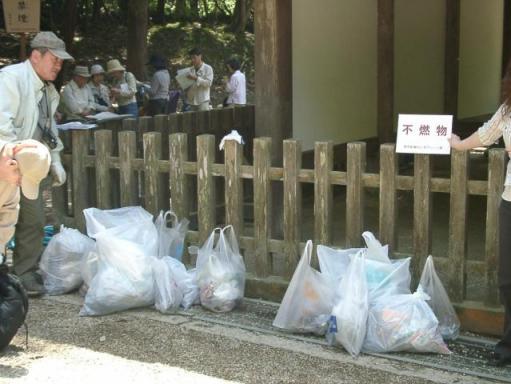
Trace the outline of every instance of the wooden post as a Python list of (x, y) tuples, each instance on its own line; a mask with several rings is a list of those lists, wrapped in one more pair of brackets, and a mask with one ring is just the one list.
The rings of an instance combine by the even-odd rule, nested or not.
[(181, 114), (172, 114), (168, 116), (168, 124), (169, 134), (181, 132), (179, 124), (180, 122), (180, 118)]
[(108, 130), (99, 130), (94, 132), (94, 136), (96, 152), (95, 160), (97, 195), (97, 207), (100, 209), (108, 209), (112, 208), (111, 199), (111, 186), (110, 163), (110, 158), (112, 151), (112, 132)]
[(380, 143), (385, 143), (390, 141), (394, 141), (394, 126), (393, 122), (394, 104), (394, 0), (378, 0), (377, 45), (378, 56), (377, 63), (377, 124), (378, 136)]
[(271, 235), (271, 216), (272, 212), (271, 207), (270, 175), (271, 159), (271, 138), (259, 138), (254, 140), (254, 242), (254, 250), (256, 265), (256, 276), (263, 278), (269, 276), (272, 271), (272, 259), (268, 247), (268, 241)]
[(284, 141), (283, 146), (284, 157), (283, 161), (284, 177), (284, 184), (283, 188), (284, 192), (284, 233), (286, 264), (286, 276), (289, 280), (294, 272), (299, 259), (299, 243), (301, 235), (301, 223), (302, 191), (298, 178), (301, 167), (301, 159), (302, 153), (300, 141), (289, 139)]
[(456, 120), (458, 105), (459, 61), (460, 39), (460, 0), (446, 0), (445, 31), (445, 41), (444, 76), (444, 113), (453, 115)]
[(451, 157), (451, 180), (450, 203), (449, 236), (449, 245), (448, 249), (449, 261), (449, 276), (450, 278), (448, 290), (450, 298), (454, 302), (460, 302), (464, 299), (466, 275), (466, 244), (467, 240), (466, 235), (467, 204), (468, 186), (468, 151), (459, 151), (453, 150)]
[(316, 142), (314, 154), (315, 158), (315, 170), (314, 175), (315, 179), (314, 186), (314, 237), (316, 244), (331, 244), (332, 214), (333, 190), (330, 181), (330, 173), (333, 169), (333, 144), (330, 142)]
[(150, 132), (143, 135), (144, 152), (145, 198), (145, 209), (154, 215), (157, 215), (159, 211), (159, 199), (161, 188), (159, 174), (159, 161), (161, 158), (161, 134), (157, 132)]
[(243, 187), (241, 175), (242, 153), (242, 149), (240, 144), (232, 140), (227, 140), (224, 147), (225, 153), (225, 193), (226, 215), (226, 225), (232, 224), (238, 239), (243, 235)]
[(379, 199), (380, 203), (379, 220), (379, 238), (382, 244), (388, 244), (391, 251), (395, 250), (397, 246), (397, 230), (396, 232), (397, 223), (397, 156), (395, 152), (395, 144), (383, 144), (380, 148), (380, 194)]
[(485, 255), (486, 266), (485, 277), (486, 285), (486, 292), (484, 301), (487, 306), (496, 306), (500, 305), (497, 274), (499, 251), (499, 214), (498, 210), (503, 190), (503, 182), (506, 170), (505, 163), (506, 152), (501, 149), (493, 149), (489, 151), (488, 174), (488, 188), (486, 218)]
[(120, 148), (119, 152), (120, 170), (120, 188), (121, 206), (129, 206), (137, 204), (136, 176), (131, 163), (136, 156), (136, 134), (132, 131), (125, 131), (119, 133), (119, 144)]
[(216, 223), (216, 205), (215, 182), (212, 172), (215, 156), (215, 139), (213, 135), (199, 135), (197, 138), (197, 174), (198, 196), (198, 212), (199, 234), (199, 241), (201, 244), (206, 241), (209, 235), (214, 228)]
[(187, 135), (183, 133), (176, 133), (169, 136), (169, 165), (170, 186), (171, 196), (171, 208), (179, 218), (189, 218), (190, 214), (189, 205), (188, 184), (188, 179), (184, 172), (184, 163), (188, 160), (188, 156), (187, 147), (188, 149)]
[(423, 266), (427, 257), (431, 251), (431, 235), (432, 209), (431, 186), (431, 159), (429, 155), (415, 155), (414, 160), (414, 204), (413, 233), (414, 255), (411, 266), (412, 272), (412, 277), (414, 282), (418, 282)]
[(360, 142), (348, 143), (347, 162), (346, 222), (346, 247), (354, 247), (360, 245), (364, 228), (364, 191), (362, 178), (366, 165), (366, 143)]
[(83, 233), (85, 230), (85, 222), (83, 214), (83, 209), (88, 208), (88, 203), (87, 199), (88, 195), (87, 185), (89, 184), (87, 179), (85, 163), (85, 157), (87, 157), (89, 132), (84, 130), (74, 130), (72, 133), (72, 145), (73, 149), (72, 156), (72, 170), (73, 178), (72, 182), (73, 192), (73, 211), (77, 228)]

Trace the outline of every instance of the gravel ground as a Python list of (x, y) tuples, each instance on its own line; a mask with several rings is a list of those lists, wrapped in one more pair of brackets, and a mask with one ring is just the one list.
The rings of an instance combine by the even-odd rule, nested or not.
[(155, 383), (160, 382), (183, 383), (435, 383), (484, 383), (488, 381), (404, 363), (368, 356), (353, 359), (345, 353), (309, 343), (196, 320), (191, 316), (164, 316), (151, 309), (143, 309), (94, 318), (78, 316), (80, 300), (76, 295), (32, 300), (28, 319), (29, 333), (29, 347), (25, 348), (24, 332), (20, 331), (9, 348), (0, 357), (0, 383), (88, 383), (107, 379), (127, 383)]

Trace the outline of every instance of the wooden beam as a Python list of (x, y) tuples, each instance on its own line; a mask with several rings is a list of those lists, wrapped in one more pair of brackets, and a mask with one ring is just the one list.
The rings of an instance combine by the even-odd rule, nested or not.
[(445, 44), (444, 79), (444, 114), (451, 114), (456, 118), (458, 110), (459, 65), (460, 17), (460, 0), (446, 0), (445, 27)]
[(394, 111), (394, 0), (378, 0), (377, 42), (377, 124), (378, 136), (380, 143), (384, 143), (394, 141), (393, 117)]

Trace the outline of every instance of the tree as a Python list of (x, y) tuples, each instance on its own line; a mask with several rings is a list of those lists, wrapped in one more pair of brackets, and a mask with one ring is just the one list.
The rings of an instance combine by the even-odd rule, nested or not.
[(157, 5), (155, 18), (154, 19), (156, 24), (164, 24), (165, 22), (165, 5), (166, 1), (164, 0), (158, 0)]
[(233, 32), (238, 33), (243, 33), (245, 30), (247, 25), (249, 14), (250, 5), (251, 1), (249, 0), (236, 0), (236, 2), (233, 14), (233, 18), (231, 26)]
[(187, 4), (186, 0), (176, 0), (175, 3), (175, 19), (180, 20), (186, 20), (188, 17), (188, 13)]
[(146, 80), (145, 65), (147, 58), (147, 40), (146, 40), (148, 29), (148, 0), (128, 0), (128, 10), (127, 53), (127, 64), (129, 71), (133, 73), (138, 80)]
[(75, 32), (78, 21), (78, 0), (66, 0), (64, 6), (64, 10), (63, 15), (66, 15), (63, 19), (62, 30), (62, 36), (64, 41), (66, 45), (67, 50), (72, 50), (72, 46), (74, 39)]

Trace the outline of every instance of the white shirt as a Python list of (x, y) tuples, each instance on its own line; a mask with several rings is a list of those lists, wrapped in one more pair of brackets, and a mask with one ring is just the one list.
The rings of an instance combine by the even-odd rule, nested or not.
[(201, 67), (197, 70), (193, 67), (190, 68), (190, 73), (198, 77), (194, 84), (190, 86), (187, 90), (187, 102), (191, 105), (199, 105), (210, 100), (210, 88), (212, 84), (214, 76), (212, 67), (207, 64), (202, 63)]
[(69, 114), (78, 115), (82, 114), (85, 110), (94, 110), (94, 100), (91, 92), (89, 88), (86, 83), (84, 87), (80, 88), (74, 80), (72, 80), (63, 88), (61, 96), (61, 102), (64, 106), (64, 112)]
[(246, 105), (246, 82), (245, 75), (238, 70), (236, 70), (231, 76), (226, 84), (225, 89), (228, 94), (227, 103), (228, 104)]

